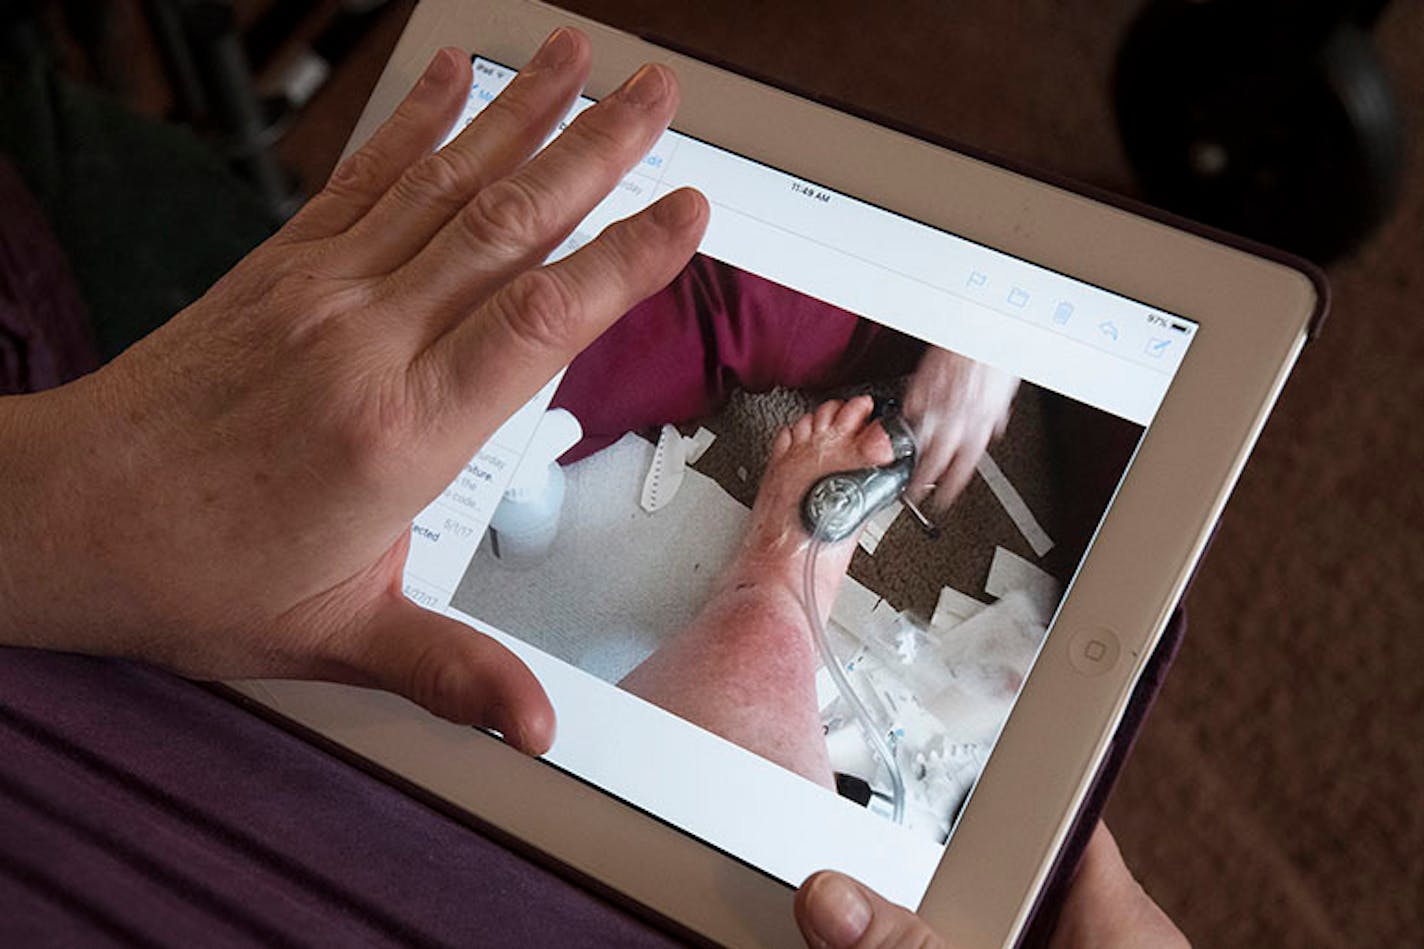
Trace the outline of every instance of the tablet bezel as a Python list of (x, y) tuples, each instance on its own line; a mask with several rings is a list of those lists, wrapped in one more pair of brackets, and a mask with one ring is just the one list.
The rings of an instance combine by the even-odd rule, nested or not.
[[(362, 143), (411, 87), (436, 48), (454, 44), (500, 62), (523, 63), (553, 27), (574, 23), (588, 35), (595, 50), (588, 94), (602, 97), (645, 60), (670, 64), (681, 80), (684, 101), (674, 127), (719, 146), (1029, 261), (1197, 321), (1202, 326), (1099, 531), (919, 909), (953, 944), (976, 948), (1011, 944), (1019, 937), (1133, 689), (1322, 303), (1314, 281), (1299, 269), (1119, 209), (975, 158), (958, 154), (732, 74), (552, 7), (514, 0), (469, 4), (455, 0), (425, 0), (417, 7), (359, 121), (346, 151)], [(683, 926), (727, 945), (801, 946), (791, 915), (791, 889), (609, 796), (490, 740), (471, 740), (470, 730), (436, 720), (395, 696), (333, 685), (267, 681), (234, 684), (240, 692)], [(1109, 631), (1121, 644), (1120, 662), (1089, 677), (1077, 670), (1070, 648), (1082, 630)]]

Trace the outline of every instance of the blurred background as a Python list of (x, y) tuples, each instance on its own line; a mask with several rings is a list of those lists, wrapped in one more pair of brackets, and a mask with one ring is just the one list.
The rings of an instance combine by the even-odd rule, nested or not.
[[(918, 130), (1292, 249), (1326, 266), (1335, 300), (1322, 336), (1307, 349), (1244, 474), (1188, 599), (1190, 627), (1180, 655), (1110, 803), (1107, 816), (1140, 879), (1196, 944), (1336, 947), (1424, 942), (1424, 451), (1424, 164), (1416, 134), (1424, 121), (1424, 3), (1169, 2), (1052, 0), (970, 4), (909, 0), (877, 5), (839, 0), (671, 4), (640, 0), (567, 0), (564, 7)], [(13, 194), (30, 195), (71, 268), (90, 327), (70, 341), (70, 373), (113, 354), (196, 296), (325, 181), (414, 4), (409, 0), (328, 0), (220, 2), (0, 2), (0, 208), (18, 215)], [(13, 339), (6, 386), (39, 385), (44, 374)]]

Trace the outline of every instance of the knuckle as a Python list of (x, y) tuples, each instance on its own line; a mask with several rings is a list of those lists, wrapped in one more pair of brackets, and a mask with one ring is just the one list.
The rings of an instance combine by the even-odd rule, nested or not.
[(467, 177), (458, 160), (446, 149), (428, 155), (409, 168), (397, 181), (398, 197), (407, 203), (418, 205), (428, 204), (433, 200), (445, 203), (459, 200)]
[(590, 110), (573, 123), (570, 130), (580, 151), (588, 159), (604, 164), (609, 174), (618, 175), (635, 160), (633, 153), (642, 136), (622, 123), (615, 123), (610, 116)]
[(408, 696), (420, 705), (444, 717), (453, 718), (459, 714), (463, 678), (458, 664), (452, 661), (446, 650), (439, 648), (436, 643), (430, 643), (422, 646), (410, 668), (407, 690)]
[(385, 163), (374, 147), (367, 145), (354, 153), (338, 165), (328, 181), (326, 190), (340, 196), (368, 197), (373, 195), (379, 190), (382, 179), (382, 169)]
[(400, 465), (412, 436), (413, 400), (408, 398), (401, 387), (386, 380), (373, 380), (364, 398), (343, 414), (333, 425), (338, 462), (359, 484), (385, 484)]
[(293, 341), (309, 342), (314, 338), (333, 343), (342, 338), (346, 327), (341, 319), (367, 307), (371, 301), (369, 288), (360, 283), (333, 284), (311, 262), (299, 261), (284, 268), (273, 277), (268, 287), (266, 301), (271, 312), (282, 317)]
[(539, 269), (529, 272), (509, 286), (507, 294), (502, 296), (501, 318), (512, 337), (536, 349), (563, 350), (574, 344), (580, 309), (574, 295), (564, 281), (548, 270)]
[(519, 128), (531, 127), (536, 124), (537, 118), (535, 111), (520, 93), (526, 91), (519, 79), (533, 78), (521, 71), (509, 89), (494, 99), (481, 114), (485, 124), (494, 123)]
[(648, 293), (657, 288), (648, 284), (657, 282), (655, 278), (662, 270), (662, 257), (666, 246), (657, 243), (653, 234), (643, 227), (644, 222), (636, 217), (615, 222), (585, 248), (590, 265), (612, 285), (620, 287), (641, 297), (645, 284)]
[(527, 183), (517, 178), (505, 178), (481, 190), (462, 212), (460, 219), (466, 231), (502, 248), (518, 253), (542, 244), (549, 229), (538, 195)]
[(652, 242), (650, 233), (643, 227), (644, 221), (636, 216), (616, 222), (606, 230), (594, 244), (605, 260), (606, 265), (618, 268), (629, 268), (640, 269), (642, 264), (650, 264), (661, 248)]

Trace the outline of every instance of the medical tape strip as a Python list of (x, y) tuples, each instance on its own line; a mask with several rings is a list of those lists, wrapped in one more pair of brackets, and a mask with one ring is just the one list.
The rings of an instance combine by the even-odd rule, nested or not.
[(715, 434), (703, 427), (699, 427), (693, 436), (684, 437), (683, 441), (686, 451), (686, 464), (691, 465), (697, 463), (716, 438)]
[(674, 425), (664, 425), (649, 470), (644, 482), (640, 503), (642, 508), (650, 514), (658, 511), (672, 500), (683, 482), (686, 471), (686, 452), (682, 437)]
[(982, 601), (946, 585), (941, 590), (930, 624), (932, 628), (942, 631), (947, 631), (981, 611), (986, 605)]
[(1002, 547), (996, 547), (985, 584), (985, 593), (1000, 599), (1017, 589), (1026, 593), (1039, 615), (1039, 621), (1045, 626), (1056, 609), (1061, 593), (1061, 586), (1053, 576), (1022, 557)]
[(1036, 519), (1021, 496), (1013, 486), (998, 465), (989, 455), (981, 456), (976, 468), (1038, 557), (1043, 557), (1053, 548), (1054, 543)]
[(866, 521), (858, 543), (868, 554), (874, 554), (879, 544), (903, 510), (903, 505), (897, 501), (878, 511)]

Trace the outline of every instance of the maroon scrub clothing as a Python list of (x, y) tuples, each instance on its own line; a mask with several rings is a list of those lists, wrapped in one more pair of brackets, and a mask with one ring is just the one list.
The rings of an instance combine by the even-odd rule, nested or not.
[(759, 393), (779, 386), (797, 389), (824, 389), (910, 372), (924, 344), (844, 310), (699, 254), (669, 286), (632, 309), (572, 362), (551, 404), (571, 411), (583, 426), (585, 438), (560, 459), (569, 464), (617, 441), (625, 434), (714, 415), (737, 388)]

